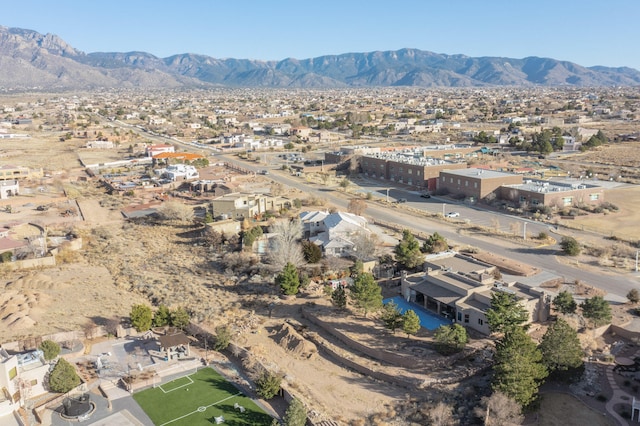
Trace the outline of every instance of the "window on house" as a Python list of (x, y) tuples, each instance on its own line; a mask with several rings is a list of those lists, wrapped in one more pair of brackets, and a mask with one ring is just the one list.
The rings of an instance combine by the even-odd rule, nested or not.
[(15, 367), (10, 370), (9, 371), (9, 380), (10, 380), (14, 379), (17, 375), (17, 367)]
[(478, 321), (478, 323), (481, 327), (484, 323), (483, 319), (479, 318)]
[(38, 382), (37, 379), (34, 379), (30, 381), (30, 385), (33, 386), (37, 385)]
[(408, 174), (413, 174), (413, 170), (412, 169), (408, 169), (407, 173), (408, 171)]
[(590, 194), (590, 200), (593, 201), (597, 201), (599, 198), (599, 194)]
[(463, 313), (459, 312), (457, 314), (457, 319), (458, 321), (462, 321), (462, 314)]
[(465, 187), (468, 187), (469, 182), (466, 180), (465, 181)]
[(476, 188), (478, 188), (478, 183), (476, 182), (474, 182), (474, 188), (478, 189)]
[(564, 206), (568, 206), (572, 205), (572, 198), (574, 198), (570, 196), (568, 197), (564, 197), (562, 198), (563, 204)]
[(464, 323), (469, 323), (469, 314), (465, 314), (464, 317)]
[(454, 180), (451, 176), (450, 181), (450, 183), (453, 183)]

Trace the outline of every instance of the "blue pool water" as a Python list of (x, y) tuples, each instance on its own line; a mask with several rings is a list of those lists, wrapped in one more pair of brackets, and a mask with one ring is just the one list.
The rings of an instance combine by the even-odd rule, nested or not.
[(451, 321), (437, 315), (429, 312), (420, 306), (413, 303), (408, 302), (400, 296), (397, 296), (392, 298), (384, 299), (382, 303), (386, 304), (392, 301), (397, 305), (400, 312), (403, 313), (408, 310), (413, 310), (419, 317), (421, 326), (432, 331), (443, 325), (452, 325)]

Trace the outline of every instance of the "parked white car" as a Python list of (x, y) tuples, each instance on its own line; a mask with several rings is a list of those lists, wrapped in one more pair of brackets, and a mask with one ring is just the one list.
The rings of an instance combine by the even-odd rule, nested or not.
[(455, 218), (460, 217), (460, 213), (458, 212), (450, 212), (446, 214), (446, 217), (451, 218)]

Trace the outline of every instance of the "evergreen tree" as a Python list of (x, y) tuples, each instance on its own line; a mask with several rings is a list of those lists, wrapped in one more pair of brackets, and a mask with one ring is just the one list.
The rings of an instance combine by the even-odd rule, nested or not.
[(295, 295), (298, 293), (300, 284), (299, 280), (299, 276), (296, 267), (291, 263), (287, 263), (281, 273), (276, 277), (275, 281), (277, 285), (279, 285), (285, 295)]
[(520, 303), (515, 295), (507, 292), (499, 291), (492, 292), (491, 308), (486, 311), (487, 322), (492, 333), (505, 333), (511, 328), (524, 324), (529, 319), (529, 313)]
[(308, 263), (316, 263), (320, 261), (322, 257), (322, 250), (319, 246), (314, 243), (310, 241), (302, 241), (302, 247), (304, 258)]
[(584, 352), (581, 347), (577, 332), (567, 323), (564, 319), (560, 318), (548, 328), (542, 339), (540, 346), (544, 363), (550, 372), (558, 370), (562, 371), (579, 368), (583, 365)]
[(402, 326), (403, 317), (399, 309), (397, 304), (391, 301), (383, 306), (381, 318), (387, 329), (391, 330), (395, 334), (396, 329)]
[(468, 341), (468, 337), (466, 329), (458, 323), (447, 326), (441, 326), (435, 331), (434, 338), (438, 352), (444, 355), (448, 355), (459, 352), (463, 350)]
[(261, 374), (256, 381), (256, 390), (258, 394), (263, 398), (268, 400), (276, 396), (280, 390), (282, 379), (282, 377), (274, 373), (265, 370)]
[(296, 398), (294, 398), (289, 405), (285, 413), (283, 420), (283, 426), (305, 426), (307, 419), (307, 412), (304, 406), (301, 401)]
[(152, 322), (153, 314), (151, 308), (148, 306), (143, 304), (133, 305), (130, 314), (130, 318), (132, 326), (139, 332), (146, 331), (150, 329)]
[(45, 340), (40, 344), (39, 349), (42, 350), (44, 358), (47, 361), (53, 360), (55, 358), (60, 354), (61, 349), (59, 345), (55, 342), (50, 340)]
[(171, 314), (171, 326), (177, 327), (181, 329), (185, 329), (189, 324), (191, 319), (189, 314), (184, 307), (177, 307)]
[(574, 299), (571, 293), (567, 291), (562, 291), (554, 298), (552, 303), (555, 309), (561, 313), (566, 314), (575, 313), (577, 308), (577, 304)]
[(609, 323), (612, 317), (611, 308), (608, 302), (601, 296), (594, 296), (594, 297), (587, 299), (581, 304), (582, 312), (584, 317), (591, 320), (594, 327), (597, 327)]
[(407, 310), (402, 317), (402, 326), (403, 330), (408, 336), (415, 335), (419, 330), (421, 326), (420, 324), (420, 320), (417, 314), (412, 310)]
[(635, 304), (637, 304), (640, 300), (640, 293), (635, 287), (628, 292), (626, 296), (630, 303)]
[(337, 308), (341, 309), (345, 309), (347, 304), (347, 295), (345, 290), (343, 286), (339, 284), (335, 291), (332, 292), (331, 297), (332, 302)]
[(372, 274), (368, 273), (361, 273), (355, 280), (350, 290), (351, 296), (358, 307), (364, 310), (364, 314), (366, 318), (368, 312), (378, 310), (382, 305), (382, 299), (381, 289), (375, 280)]
[(81, 381), (74, 367), (67, 361), (63, 358), (60, 358), (51, 372), (48, 380), (49, 388), (52, 392), (65, 393), (80, 385)]
[(161, 327), (170, 324), (171, 320), (171, 312), (167, 306), (161, 304), (158, 308), (154, 314), (152, 324), (157, 327)]
[(409, 230), (405, 229), (403, 232), (403, 238), (394, 249), (396, 260), (408, 269), (413, 269), (420, 265), (424, 262), (424, 256), (421, 251), (419, 242), (418, 241)]
[(496, 353), (494, 359), (494, 369), (493, 390), (502, 392), (511, 397), (522, 406), (527, 406), (536, 398), (539, 386), (548, 374), (546, 368), (542, 362), (542, 354), (535, 344), (522, 327), (515, 326), (508, 329), (503, 336), (496, 344)]

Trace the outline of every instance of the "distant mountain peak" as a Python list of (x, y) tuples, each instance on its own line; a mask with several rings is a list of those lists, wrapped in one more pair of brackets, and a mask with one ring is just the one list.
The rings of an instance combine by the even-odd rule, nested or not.
[(147, 52), (96, 52), (87, 54), (74, 48), (54, 34), (41, 34), (35, 31), (0, 26), (0, 88), (7, 90), (38, 87), (53, 89), (86, 89), (96, 87), (146, 87), (150, 88), (203, 86), (256, 87), (372, 87), (395, 86), (435, 87), (538, 86), (640, 86), (640, 71), (627, 67), (610, 68), (600, 66), (587, 68), (567, 61), (532, 56), (521, 59), (490, 57), (475, 58), (460, 54), (448, 55), (408, 47), (396, 50), (329, 55), (305, 59), (288, 58), (280, 61), (266, 61), (230, 58), (220, 59), (193, 53), (176, 54), (166, 58), (159, 58)]

